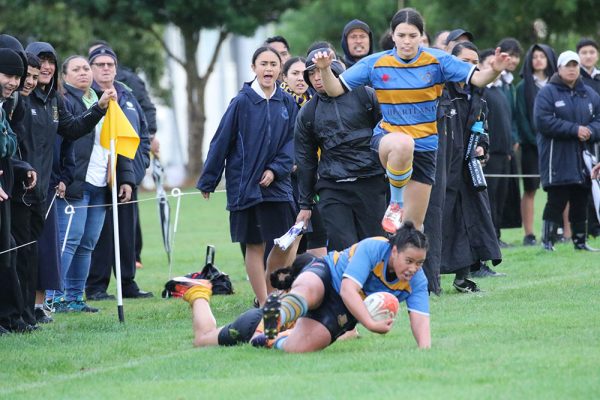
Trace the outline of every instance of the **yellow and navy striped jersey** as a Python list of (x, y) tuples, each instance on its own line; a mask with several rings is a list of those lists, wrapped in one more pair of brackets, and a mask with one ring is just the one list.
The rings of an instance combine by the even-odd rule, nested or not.
[(374, 135), (396, 132), (406, 133), (415, 139), (415, 151), (431, 151), (437, 149), (437, 105), (445, 82), (468, 82), (475, 67), (459, 59), (440, 50), (420, 47), (416, 56), (411, 60), (407, 61), (400, 58), (395, 49), (374, 54), (366, 57), (340, 75), (340, 80), (350, 90), (363, 85), (368, 85), (375, 89), (377, 98), (380, 104), (383, 118), (374, 131)]
[(342, 279), (351, 279), (360, 286), (365, 297), (376, 292), (388, 292), (397, 297), (400, 302), (406, 301), (408, 311), (429, 315), (429, 306), (428, 285), (427, 278), (421, 268), (408, 282), (396, 278), (389, 280), (387, 275), (389, 257), (392, 247), (387, 239), (383, 237), (366, 238), (360, 242), (341, 252), (332, 251), (324, 258), (331, 272), (331, 282), (336, 292), (340, 292)]

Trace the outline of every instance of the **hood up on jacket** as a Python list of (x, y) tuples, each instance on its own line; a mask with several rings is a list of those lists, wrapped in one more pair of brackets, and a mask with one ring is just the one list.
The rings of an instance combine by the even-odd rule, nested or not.
[(60, 66), (58, 56), (56, 51), (52, 45), (46, 42), (32, 42), (26, 47), (25, 51), (35, 55), (39, 57), (43, 53), (51, 53), (54, 57), (56, 65), (53, 77), (48, 87), (46, 87), (44, 91), (49, 97), (53, 91), (57, 91), (58, 84), (59, 80), (59, 70)]
[(344, 63), (348, 69), (360, 59), (357, 59), (351, 55), (348, 46), (347, 41), (347, 37), (350, 32), (354, 29), (360, 29), (368, 33), (369, 37), (369, 50), (366, 56), (373, 54), (373, 37), (372, 32), (369, 26), (364, 22), (358, 19), (354, 19), (346, 24), (343, 31), (342, 37), (341, 44), (344, 54)]
[(532, 65), (533, 55), (534, 51), (539, 50), (545, 54), (548, 61), (545, 71), (545, 74), (548, 80), (552, 77), (557, 70), (556, 61), (556, 55), (554, 51), (550, 46), (543, 44), (534, 44), (527, 51), (523, 65), (520, 72), (520, 76), (523, 78), (527, 113), (530, 121), (533, 121), (533, 110), (535, 98), (538, 91), (535, 84), (533, 67)]

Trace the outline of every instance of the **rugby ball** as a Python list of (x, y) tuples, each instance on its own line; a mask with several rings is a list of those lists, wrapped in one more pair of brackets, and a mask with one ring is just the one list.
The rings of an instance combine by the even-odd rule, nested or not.
[(386, 292), (377, 292), (370, 295), (364, 299), (364, 303), (374, 321), (385, 320), (389, 318), (395, 318), (399, 309), (399, 301), (393, 294)]

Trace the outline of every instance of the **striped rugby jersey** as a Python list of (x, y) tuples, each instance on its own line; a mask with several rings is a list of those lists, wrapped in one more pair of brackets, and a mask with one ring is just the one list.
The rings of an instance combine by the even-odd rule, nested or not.
[(367, 56), (341, 74), (340, 80), (350, 90), (363, 85), (374, 87), (381, 109), (383, 118), (374, 130), (374, 135), (384, 134), (390, 132), (402, 132), (408, 134), (415, 139), (415, 151), (436, 151), (438, 143), (436, 117), (438, 100), (442, 93), (444, 82), (468, 82), (475, 69), (474, 66), (438, 49), (420, 47), (417, 54), (410, 62), (400, 58), (394, 49)]

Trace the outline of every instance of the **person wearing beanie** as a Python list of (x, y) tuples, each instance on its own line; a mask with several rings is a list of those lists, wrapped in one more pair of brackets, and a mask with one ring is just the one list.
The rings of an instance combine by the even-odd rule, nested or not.
[[(17, 138), (7, 118), (8, 113), (5, 107), (9, 104), (8, 111), (12, 113), (12, 105), (7, 103), (19, 86), (24, 70), (23, 60), (14, 49), (4, 47), (6, 38), (15, 39), (7, 35), (0, 35), (0, 168), (2, 175), (0, 179), (0, 252), (15, 247), (10, 231), (11, 223), (10, 200), (11, 188), (13, 179), (11, 158), (17, 147)], [(14, 252), (8, 252), (0, 255), (0, 336), (14, 331), (18, 326), (22, 332), (29, 326), (20, 318), (21, 310), (20, 306), (22, 302), (18, 278), (14, 264)]]
[(600, 96), (590, 87), (584, 84), (580, 74), (580, 60), (578, 54), (573, 51), (566, 51), (560, 54), (557, 61), (558, 71), (539, 92), (535, 100), (534, 114), (540, 163), (540, 171), (542, 187), (547, 193), (547, 200), (543, 213), (542, 246), (546, 251), (554, 251), (554, 244), (557, 238), (557, 229), (562, 220), (563, 211), (569, 201), (569, 220), (572, 231), (572, 238), (575, 250), (599, 251), (588, 246), (586, 242), (587, 203), (591, 188), (589, 172), (583, 167), (583, 150), (590, 150), (594, 144), (600, 141)]
[(354, 19), (346, 24), (343, 31), (341, 45), (344, 53), (343, 62), (347, 68), (349, 68), (362, 58), (373, 53), (373, 38), (371, 29), (366, 23), (358, 19)]
[[(117, 73), (115, 80), (124, 84), (131, 89), (133, 94), (143, 110), (147, 124), (151, 142), (151, 152), (158, 159), (160, 155), (160, 143), (157, 136), (156, 107), (152, 101), (143, 79), (130, 68), (121, 63), (117, 63)], [(136, 268), (144, 268), (141, 260), (142, 244), (142, 233), (139, 219), (136, 228)], [(88, 55), (94, 50), (99, 47), (105, 46), (110, 48), (110, 46), (105, 40), (96, 40), (91, 42), (88, 51)]]
[[(88, 134), (96, 125), (104, 115), (110, 99), (115, 97), (115, 91), (106, 91), (98, 102), (83, 114), (75, 116), (66, 109), (63, 96), (60, 91), (57, 68), (58, 56), (53, 46), (45, 42), (31, 42), (25, 50), (40, 59), (40, 72), (37, 86), (29, 96), (19, 96), (22, 120), (14, 126), (19, 140), (20, 160), (28, 162), (38, 173), (38, 184), (31, 190), (15, 184), (11, 209), (13, 219), (12, 224), (12, 234), (18, 246), (35, 240), (36, 244), (17, 249), (17, 268), (23, 296), (24, 308), (22, 314), (23, 320), (28, 324), (36, 326), (35, 308), (36, 300), (36, 289), (60, 289), (60, 260), (57, 234), (57, 209), (52, 200), (55, 195), (64, 196), (65, 177), (58, 175), (59, 181), (51, 184), (54, 171), (55, 147), (58, 135), (73, 140)], [(52, 271), (47, 282), (39, 282), (40, 268), (44, 268), (44, 272)], [(43, 253), (44, 263), (39, 262)]]
[[(133, 162), (134, 186), (130, 196), (133, 201), (137, 200), (137, 189), (145, 175), (145, 171), (150, 162), (150, 138), (144, 113), (130, 88), (116, 80), (118, 60), (117, 56), (113, 49), (107, 46), (100, 46), (91, 51), (88, 58), (90, 63), (94, 81), (91, 87), (98, 92), (115, 90), (117, 94), (117, 101), (123, 112), (140, 138), (140, 142)], [(146, 298), (154, 296), (151, 292), (144, 291), (139, 288), (135, 280), (136, 268), (136, 260), (135, 256), (136, 240), (135, 229), (139, 214), (137, 202), (118, 206), (119, 221), (120, 253), (122, 279), (121, 283), (123, 296), (127, 298)], [(107, 212), (105, 216), (103, 228), (92, 255), (89, 274), (87, 278), (85, 289), (88, 300), (106, 298), (115, 258), (114, 254), (113, 227), (112, 214)]]
[[(300, 111), (295, 126), (295, 154), (299, 191), (299, 205), (301, 210), (297, 218), (306, 222), (311, 218), (313, 208), (317, 206), (328, 234), (328, 250), (342, 250), (365, 238), (384, 234), (379, 223), (385, 211), (386, 203), (386, 184), (383, 170), (376, 155), (370, 148), (370, 140), (375, 125), (380, 118), (380, 109), (373, 90), (365, 86), (335, 98), (327, 96), (321, 80), (320, 72), (312, 60), (316, 52), (328, 50), (323, 48), (313, 50), (307, 57), (304, 79), (317, 93)], [(342, 63), (336, 60), (332, 64), (333, 73), (339, 76), (345, 69)], [(319, 196), (318, 205), (314, 204), (315, 195)], [(320, 159), (316, 154), (321, 149)]]

